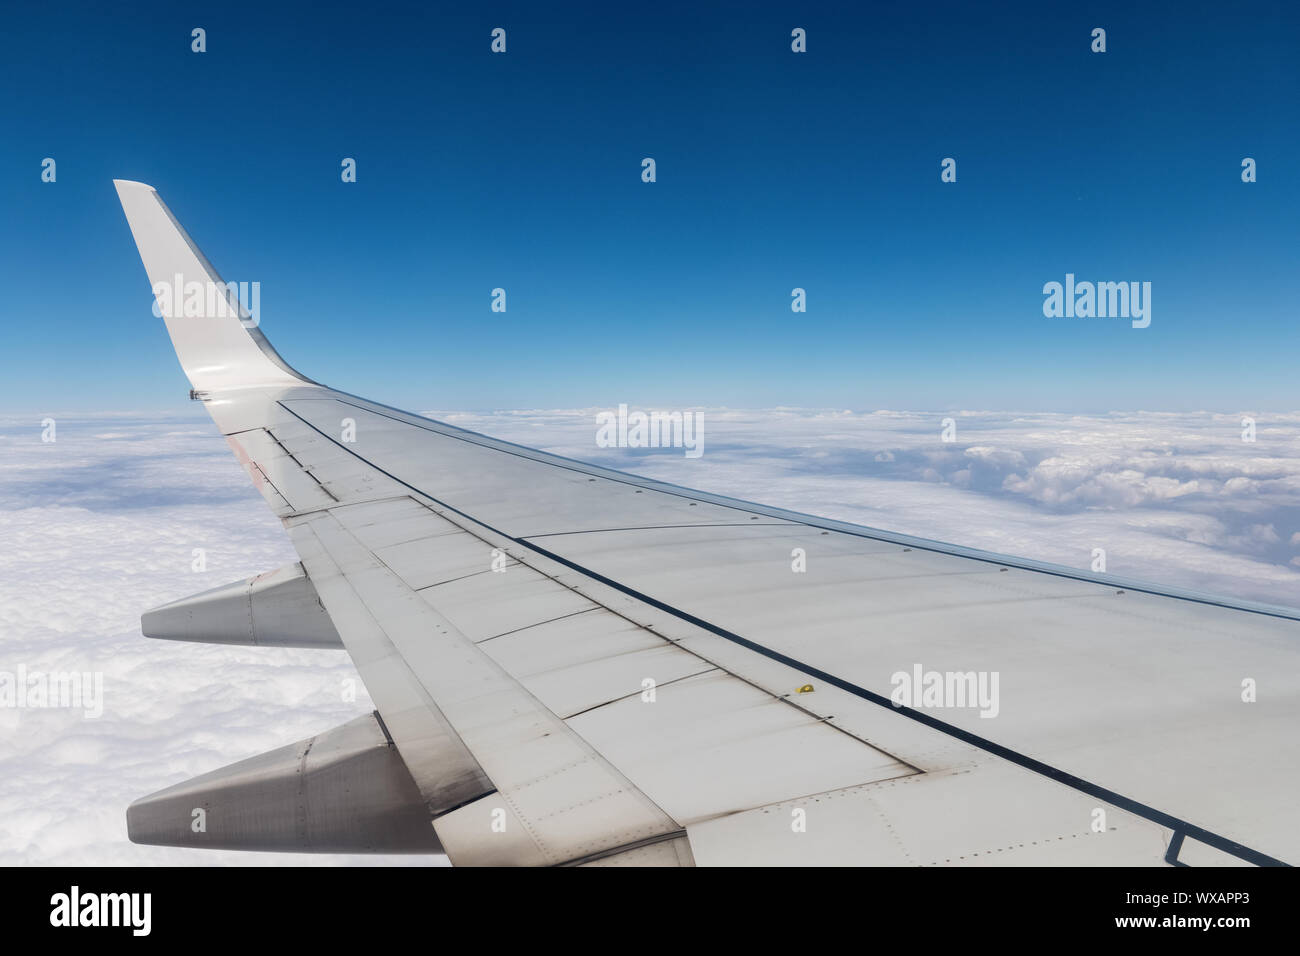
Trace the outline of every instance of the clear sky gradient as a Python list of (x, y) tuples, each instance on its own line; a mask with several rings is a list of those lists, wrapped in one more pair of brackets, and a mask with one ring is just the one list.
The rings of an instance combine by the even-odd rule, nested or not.
[[(1295, 410), (1300, 184), (1300, 8), (1293, 4), (717, 4), (317, 4), (294, 12), (269, 3), (13, 6), (0, 36), (0, 207), (3, 211), (0, 408), (13, 412), (176, 409), (186, 391), (110, 180), (151, 182), (227, 280), (261, 282), (261, 327), (289, 362), (319, 381), (401, 407), (474, 409), (632, 404), (1093, 411), (1132, 409)], [(1152, 282), (1152, 326), (1136, 331), (1123, 319), (1045, 319), (1041, 286), (1070, 272), (1082, 279)], [(507, 53), (488, 51), (493, 27), (507, 29)], [(958, 182), (940, 183), (942, 158), (958, 160)], [(790, 52), (792, 28), (807, 29), (808, 53)], [(793, 287), (807, 289), (808, 313), (790, 312)], [(191, 28), (207, 29), (207, 53), (191, 53)], [(340, 182), (342, 158), (358, 160), (358, 182)], [(507, 289), (508, 312), (489, 311), (492, 288)], [(1092, 28), (1107, 29), (1107, 53), (1090, 52)], [(641, 182), (641, 158), (656, 158), (658, 182)], [(1257, 160), (1258, 183), (1241, 183), (1240, 162)], [(42, 158), (57, 160), (57, 183), (41, 183)]]

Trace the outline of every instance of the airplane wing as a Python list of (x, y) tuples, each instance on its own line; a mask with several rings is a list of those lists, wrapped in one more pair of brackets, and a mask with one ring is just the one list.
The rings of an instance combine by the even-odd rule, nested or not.
[(195, 391), (293, 542), (301, 563), (155, 609), (142, 619), (146, 635), (175, 639), (347, 649), (378, 711), (327, 733), (142, 798), (127, 813), (136, 842), (257, 849), (443, 851), (458, 865), (948, 864), (1282, 865), (1300, 858), (1293, 797), (1300, 783), (1300, 624), (1294, 610), (1219, 600), (913, 538), (677, 487), (508, 443), (324, 387), (287, 366), (232, 296), (180, 296), (180, 290), (224, 285), (152, 187), (118, 180), (117, 190), (181, 364)]

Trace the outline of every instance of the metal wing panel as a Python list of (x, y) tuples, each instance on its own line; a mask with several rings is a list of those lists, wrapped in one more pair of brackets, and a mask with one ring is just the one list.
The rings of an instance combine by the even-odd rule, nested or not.
[[(290, 536), (324, 605), (370, 693), (379, 706), (386, 725), (431, 814), (445, 812), (493, 791), (494, 786), (470, 749), (463, 742), (409, 665), (349, 581), (346, 559), (331, 556), (307, 520), (289, 527)], [(365, 567), (364, 563), (350, 568), (355, 571)]]
[[(1017, 680), (993, 724), (966, 710), (941, 714), (939, 732), (995, 736), (997, 745), (1132, 801), (1255, 843), (1276, 841), (1285, 810), (1277, 804), (1278, 766), (1264, 759), (1279, 746), (1256, 711), (1239, 704), (1234, 686), (1221, 686), (1213, 720), (1198, 720), (1187, 708), (1201, 706), (1216, 689), (1203, 681), (1169, 689), (1169, 672), (1187, 666), (1204, 677), (1224, 659), (1188, 660), (1186, 636), (1205, 615), (1227, 614), (1234, 623), (1211, 642), (1233, 641), (1244, 676), (1283, 669), (1294, 645), (1276, 636), (1295, 630), (1295, 623), (1135, 592), (1120, 594), (1109, 584), (1041, 572), (748, 512), (586, 472), (396, 420), (328, 400), (284, 403), (296, 416), (308, 409), (322, 424), (354, 408), (359, 431), (348, 450), (461, 524), (470, 523), (502, 553), (530, 566), (508, 570), (517, 589), (509, 601), (493, 598), (500, 582), (486, 570), (436, 584), (412, 576), (420, 594), (475, 642), (583, 612), (606, 581), (621, 598), (599, 602), (640, 623), (650, 621), (685, 650), (715, 646), (718, 630), (795, 664), (797, 673), (834, 674), (851, 686), (888, 699), (891, 675), (917, 666), (940, 671), (996, 671)], [(907, 731), (871, 725), (860, 701), (830, 717), (844, 730), (866, 726), (885, 754), (911, 765), (943, 770), (971, 759), (969, 742), (936, 741), (933, 732), (910, 751)], [(620, 754), (620, 767), (680, 822), (743, 809), (760, 789), (694, 804), (678, 800), (669, 778), (693, 779), (699, 768), (687, 762), (658, 778), (636, 754)], [(1207, 796), (1186, 782), (1202, 775), (1205, 757), (1231, 770), (1231, 780)], [(1230, 735), (1206, 736), (1211, 724), (1265, 737), (1257, 747), (1235, 747)], [(527, 489), (533, 512), (523, 519), (497, 484)], [(594, 717), (578, 725), (603, 750), (615, 750), (623, 736), (604, 737)], [(865, 782), (870, 774), (855, 780), (810, 778), (805, 794)], [(1144, 665), (1117, 682), (1109, 679), (1139, 645)], [(1132, 729), (1154, 706), (1160, 731), (1134, 735)], [(789, 560), (796, 547), (808, 556), (808, 573), (792, 573)], [(588, 499), (594, 503), (572, 526), (561, 523)], [(1125, 698), (1120, 704), (1096, 699), (1099, 686)], [(763, 687), (779, 697), (795, 685)], [(1295, 767), (1295, 753), (1286, 751), (1283, 767)], [(735, 792), (748, 791), (737, 771)], [(1294, 704), (1289, 682), (1282, 698)]]
[(481, 647), (558, 715), (566, 719), (614, 701), (644, 694), (647, 679), (659, 686), (717, 669), (715, 665), (686, 651), (650, 631), (603, 608), (595, 608), (522, 629), (480, 642)]
[[(322, 488), (320, 483), (294, 460), (266, 429), (258, 428), (227, 436), (228, 443), (272, 508), (281, 517), (292, 513), (316, 510), (336, 503), (337, 499)], [(268, 490), (273, 492), (287, 510), (278, 509), (274, 500), (268, 496)]]
[[(427, 560), (393, 567), (385, 562), (385, 548), (370, 551), (329, 513), (319, 513), (292, 528), (310, 572), (316, 564), (308, 534), (340, 569), (359, 602), (370, 613), (498, 791), (503, 811), (534, 838), (541, 859), (554, 864), (681, 829), (681, 824), (835, 787), (916, 772), (887, 754), (827, 724), (805, 710), (718, 670), (714, 665), (641, 628), (637, 653), (629, 653), (628, 622), (535, 569), (520, 564), (499, 572), (489, 569), (490, 542), (425, 524), (430, 536), (388, 548), (421, 545)], [(444, 605), (445, 584), (419, 589), (426, 566), (450, 566), (466, 557), (482, 569), (447, 583), (475, 590), (450, 592)], [(457, 843), (458, 827), (438, 819), (439, 835), (454, 859), (479, 862), (483, 847)], [(364, 649), (352, 655), (385, 714), (389, 676), (368, 672)], [(327, 580), (317, 588), (332, 614), (335, 600), (352, 600)], [(339, 507), (341, 515), (363, 507), (374, 522), (382, 515), (382, 504)], [(573, 619), (581, 617), (587, 641), (570, 638)], [(405, 756), (404, 727), (390, 729)], [(584, 694), (588, 702), (564, 720), (558, 715), (574, 707)], [(339, 629), (351, 651), (350, 628)]]
[(486, 444), (414, 416), (402, 416), (381, 407), (365, 407), (350, 399), (330, 400), (287, 399), (282, 406), (327, 440), (338, 436), (338, 422), (345, 417), (355, 421), (355, 434), (345, 447), (376, 468), (485, 525), (502, 531), (513, 537), (630, 526), (643, 521), (658, 526), (743, 522), (758, 519), (718, 504), (661, 494), (652, 502), (641, 497), (652, 493), (621, 477), (613, 481), (603, 469), (562, 466), (515, 453), (506, 446)]
[[(343, 578), (317, 582), (318, 591), (386, 720), (392, 695), (409, 694), (413, 676), (497, 791), (490, 799), (505, 816), (509, 840), (496, 840), (498, 819), (490, 811), (471, 818), (477, 823), (457, 827), (471, 816), (439, 807), (435, 827), (453, 863), (531, 862), (555, 864), (680, 830), (679, 826), (585, 742), (380, 561), (329, 513), (321, 513), (291, 529), (294, 541), (312, 578), (334, 564)], [(336, 615), (355, 618), (358, 607), (373, 616), (378, 632), (357, 641), (354, 622), (340, 623)], [(419, 734), (418, 711), (407, 709), (416, 719), (389, 728), (409, 766), (407, 733)], [(418, 758), (411, 775), (437, 780), (439, 768)]]
[(916, 769), (846, 733), (787, 701), (716, 669), (659, 686), (653, 704), (640, 696), (627, 697), (571, 718), (568, 723), (683, 825), (847, 786), (911, 775)]
[[(1000, 678), (999, 708), (993, 720), (968, 707), (935, 712), (945, 722), (1152, 806), (1251, 843), (1269, 843), (1289, 857), (1300, 856), (1290, 809), (1277, 795), (1300, 784), (1300, 740), (1283, 730), (1300, 711), (1296, 622), (1220, 608), (917, 550), (886, 555), (873, 551), (856, 557), (819, 535), (808, 542), (808, 573), (790, 574), (787, 545), (799, 537), (752, 540), (750, 562), (738, 557), (738, 542), (760, 532), (732, 528), (608, 533), (546, 538), (546, 548), (667, 605), (684, 609), (724, 630), (888, 698), (897, 672), (995, 672)], [(1264, 682), (1268, 699), (1248, 704), (1241, 697), (1245, 678)], [(953, 572), (960, 561), (971, 565), (970, 573)]]
[(1171, 836), (1170, 830), (1002, 760), (969, 768), (908, 776), (816, 795), (692, 825), (687, 832), (698, 865), (858, 866), (1007, 866), (1011, 865), (1150, 866), (1164, 862)]

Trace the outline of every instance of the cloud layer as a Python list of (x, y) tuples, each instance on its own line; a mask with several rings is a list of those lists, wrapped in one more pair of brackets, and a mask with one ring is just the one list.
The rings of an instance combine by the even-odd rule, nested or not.
[[(58, 422), (57, 442), (43, 443), (37, 421), (0, 420), (0, 671), (94, 671), (104, 673), (105, 714), (89, 720), (78, 709), (0, 709), (0, 864), (277, 863), (377, 862), (381, 859), (200, 852), (134, 846), (126, 840), (124, 808), (137, 796), (343, 723), (371, 708), (363, 691), (352, 701), (342, 691), (355, 672), (343, 653), (186, 645), (143, 639), (138, 616), (148, 607), (296, 560), (288, 541), (207, 419), (148, 420), (105, 416)], [(1272, 603), (1300, 606), (1300, 415), (1258, 416), (1255, 442), (1242, 442), (1241, 415), (1135, 413), (1094, 417), (956, 413), (954, 442), (941, 441), (944, 414), (704, 409), (705, 453), (689, 460), (679, 450), (598, 448), (594, 409), (480, 413), (432, 412), (434, 417), (510, 440), (701, 489), (891, 530), (1084, 568), (1103, 547), (1111, 573)], [(193, 572), (194, 548), (206, 551), (206, 572)], [(398, 857), (391, 862), (436, 863), (438, 858)]]
[[(55, 443), (42, 443), (36, 422), (0, 422), (0, 670), (102, 672), (105, 703), (103, 716), (88, 720), (80, 709), (0, 708), (0, 864), (56, 864), (60, 865), (229, 863), (440, 862), (432, 857), (362, 858), (193, 851), (136, 846), (127, 841), (124, 812), (131, 799), (215, 768), (329, 729), (372, 708), (362, 687), (353, 701), (344, 700), (344, 682), (357, 676), (343, 652), (207, 646), (144, 639), (138, 617), (149, 607), (297, 560), (289, 542), (209, 421), (58, 420)], [(195, 548), (206, 550), (206, 572), (192, 571)]]
[[(970, 412), (942, 413), (705, 409), (705, 454), (686, 460), (680, 450), (606, 449), (595, 446), (595, 409), (477, 414), (430, 412), (463, 427), (688, 486), (903, 533), (1087, 569), (1097, 547), (1106, 550), (1108, 571), (1124, 576), (1270, 603), (1300, 604), (1300, 414), (1256, 416), (1254, 442), (1243, 442), (1242, 414), (1135, 413), (1088, 416)], [(954, 441), (942, 441), (944, 418), (953, 419)]]

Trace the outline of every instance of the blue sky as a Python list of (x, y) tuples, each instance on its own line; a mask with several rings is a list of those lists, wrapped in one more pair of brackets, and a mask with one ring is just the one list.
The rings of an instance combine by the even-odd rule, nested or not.
[[(258, 5), (139, 4), (128, 17), (100, 4), (15, 7), (0, 38), (0, 198), (6, 299), (0, 329), (0, 408), (15, 412), (177, 408), (186, 392), (110, 181), (116, 177), (151, 182), (227, 280), (260, 281), (262, 328), (293, 365), (323, 382), (402, 407), (470, 409), (655, 404), (1080, 411), (1138, 409), (1294, 410), (1300, 90), (1300, 12), (1291, 4), (946, 5), (658, 4), (619, 8), (562, 4), (372, 4), (291, 12)], [(1070, 272), (1082, 279), (1152, 282), (1152, 327), (1135, 331), (1122, 319), (1044, 319), (1042, 285)], [(940, 183), (939, 161), (957, 158), (958, 183)], [(790, 290), (807, 288), (809, 312), (790, 313)], [(489, 53), (490, 30), (507, 29), (508, 53)], [(790, 53), (790, 29), (808, 30), (808, 53)], [(208, 53), (190, 53), (190, 29), (206, 28)], [(340, 182), (341, 158), (357, 158), (358, 183)], [(1242, 184), (1240, 161), (1256, 158), (1260, 181)], [(1107, 29), (1107, 53), (1090, 53), (1090, 30)], [(507, 289), (508, 312), (489, 311), (492, 288)], [(57, 183), (40, 182), (41, 159), (57, 159)], [(658, 182), (640, 182), (640, 161), (656, 158)]]

